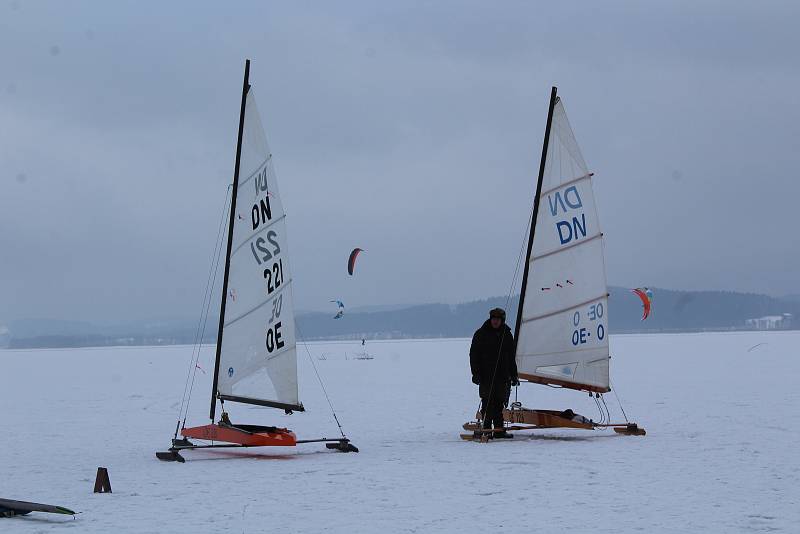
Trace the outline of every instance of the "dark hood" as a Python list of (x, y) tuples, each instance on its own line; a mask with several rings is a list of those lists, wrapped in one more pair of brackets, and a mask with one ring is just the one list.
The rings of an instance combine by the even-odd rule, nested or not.
[(504, 330), (509, 333), (511, 333), (510, 328), (504, 321), (499, 329), (495, 330), (491, 325), (491, 319), (487, 319), (480, 328), (490, 332), (503, 332)]

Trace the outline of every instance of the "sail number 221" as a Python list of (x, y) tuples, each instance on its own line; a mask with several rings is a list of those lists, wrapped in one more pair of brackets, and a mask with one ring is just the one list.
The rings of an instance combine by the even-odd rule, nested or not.
[(264, 277), (267, 282), (267, 294), (270, 295), (282, 284), (283, 280), (282, 260), (277, 260), (279, 261), (274, 263), (271, 267), (264, 269), (263, 274)]

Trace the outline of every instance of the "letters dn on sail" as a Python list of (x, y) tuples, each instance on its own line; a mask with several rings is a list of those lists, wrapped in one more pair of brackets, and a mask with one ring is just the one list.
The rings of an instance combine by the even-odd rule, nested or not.
[[(255, 197), (257, 200), (253, 205), (251, 211), (252, 229), (256, 230), (260, 224), (268, 222), (272, 219), (272, 213), (270, 203), (270, 194), (268, 190), (268, 165), (265, 165), (255, 178), (253, 182), (255, 186)], [(257, 199), (263, 193), (265, 193), (264, 198), (260, 200)]]
[(253, 230), (256, 230), (260, 224), (270, 221), (272, 217), (269, 194), (262, 199), (254, 204), (251, 211), (252, 226)]
[[(565, 216), (569, 217), (574, 210), (580, 210), (583, 206), (577, 187), (574, 184), (562, 192), (558, 191), (548, 196), (548, 202), (551, 215), (555, 217), (559, 215), (559, 211), (562, 211)], [(585, 214), (580, 211), (579, 216), (572, 215), (571, 220), (568, 218), (556, 222), (556, 229), (558, 233), (561, 245), (563, 245), (587, 235)]]

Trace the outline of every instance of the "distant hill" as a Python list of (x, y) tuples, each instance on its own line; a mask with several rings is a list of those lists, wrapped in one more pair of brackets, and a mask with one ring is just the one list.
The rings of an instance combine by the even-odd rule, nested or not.
[[(800, 298), (789, 297), (779, 298), (756, 294), (719, 291), (681, 291), (653, 288), (654, 298), (651, 317), (641, 322), (641, 302), (628, 288), (611, 287), (609, 302), (610, 333), (659, 332), (691, 332), (717, 330), (747, 330), (746, 320), (771, 315), (793, 314), (794, 320), (789, 328), (800, 328)], [(490, 308), (501, 307), (507, 309), (509, 325), (515, 323), (518, 298), (496, 297), (453, 305), (443, 304), (425, 304), (409, 306), (376, 306), (348, 310), (341, 319), (334, 320), (331, 313), (311, 312), (300, 313), (297, 317), (298, 337), (305, 340), (467, 337), (485, 320)], [(96, 325), (84, 322), (49, 320), (14, 321), (7, 325), (8, 331), (3, 337), (11, 348), (189, 344), (194, 342), (197, 322), (189, 319), (169, 319), (119, 324)], [(217, 318), (210, 317), (202, 339), (206, 344), (215, 342)]]
[[(197, 319), (192, 320), (179, 318), (121, 323), (98, 324), (66, 320), (48, 319), (27, 319), (10, 322), (6, 327), (8, 332), (5, 344), (12, 348), (29, 348), (142, 345), (159, 345), (190, 344), (194, 343), (197, 330)], [(209, 317), (203, 337), (205, 343), (214, 343), (216, 338), (218, 319)]]
[(634, 332), (690, 332), (716, 330), (746, 329), (745, 320), (753, 318), (790, 313), (795, 317), (793, 328), (800, 328), (800, 300), (795, 301), (784, 298), (777, 298), (758, 294), (723, 291), (681, 291), (651, 288), (654, 294), (651, 316), (645, 321), (641, 321), (641, 301), (626, 288), (612, 287), (609, 301), (610, 319), (610, 328), (612, 333)]
[[(645, 321), (641, 320), (641, 300), (627, 288), (611, 287), (609, 291), (609, 323), (611, 333), (656, 332), (685, 332), (746, 329), (745, 321), (751, 318), (792, 313), (796, 318), (800, 317), (800, 302), (755, 294), (718, 291), (695, 292), (652, 288), (654, 295), (651, 316)], [(298, 316), (299, 327), (306, 339), (396, 338), (401, 337), (469, 337), (487, 317), (489, 309), (497, 306), (507, 308), (509, 324), (515, 324), (518, 296), (510, 298), (498, 297), (456, 305), (435, 304), (414, 306), (392, 311), (368, 313), (346, 313), (342, 319), (333, 320), (331, 314), (313, 313)], [(794, 327), (800, 327), (796, 321)]]
[[(368, 312), (347, 311), (341, 319), (334, 320), (329, 313), (310, 313), (298, 316), (297, 320), (300, 336), (307, 340), (369, 338), (417, 338), (460, 337), (471, 336), (473, 332), (488, 316), (488, 310), (495, 307), (502, 307), (510, 310), (516, 310), (519, 299), (515, 296), (509, 300), (505, 297), (497, 297), (455, 305), (439, 304), (429, 304), (412, 306), (390, 311)], [(515, 317), (515, 312), (510, 314)]]

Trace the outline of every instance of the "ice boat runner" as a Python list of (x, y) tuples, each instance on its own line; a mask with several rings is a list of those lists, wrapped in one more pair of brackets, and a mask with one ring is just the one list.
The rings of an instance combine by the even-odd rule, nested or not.
[[(600, 230), (591, 182), (593, 173), (589, 172), (574, 136), (561, 101), (553, 86), (550, 102), (529, 234), (515, 328), (517, 370), (520, 381), (587, 392), (604, 408), (602, 395), (610, 391), (607, 290), (603, 246), (603, 234)], [(524, 409), (519, 403), (514, 403), (502, 412), (507, 430), (526, 430), (561, 427), (584, 429), (611, 427), (618, 433), (644, 435), (644, 430), (633, 423), (611, 423), (607, 407), (599, 423), (569, 411)], [(483, 430), (479, 421), (463, 425), (466, 430), (478, 431), (477, 436), (488, 437), (494, 430)], [(473, 439), (474, 434), (464, 434), (465, 439)]]
[[(292, 280), (288, 255), (285, 216), (266, 138), (249, 82), (250, 60), (246, 60), (244, 75), (234, 175), (230, 205), (224, 275), (210, 410), (211, 424), (185, 428), (185, 415), (179, 419), (172, 445), (168, 451), (156, 453), (159, 460), (184, 461), (179, 452), (188, 449), (228, 447), (293, 446), (302, 443), (327, 442), (327, 448), (357, 452), (342, 431), (341, 438), (298, 440), (293, 432), (285, 428), (232, 423), (224, 408), (224, 401), (276, 408), (287, 412), (304, 411), (298, 392), (297, 352), (292, 300)], [(220, 421), (214, 422), (218, 400), (222, 407)], [(191, 442), (189, 438), (213, 442), (202, 446)], [(178, 440), (178, 427), (183, 438)]]
[(69, 515), (75, 516), (76, 512), (64, 507), (30, 502), (5, 499), (0, 498), (0, 518), (4, 518), (17, 516), (26, 515), (32, 512), (40, 512)]

